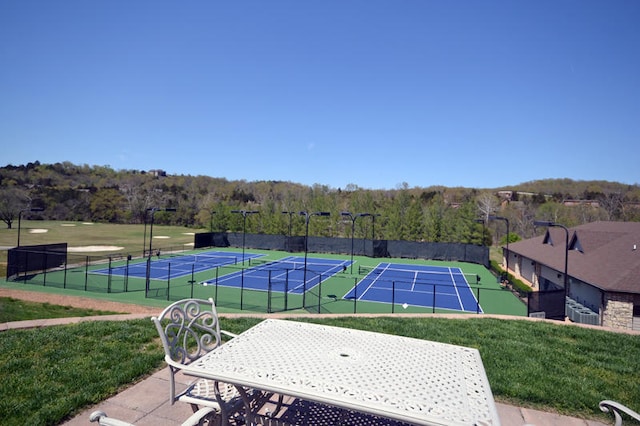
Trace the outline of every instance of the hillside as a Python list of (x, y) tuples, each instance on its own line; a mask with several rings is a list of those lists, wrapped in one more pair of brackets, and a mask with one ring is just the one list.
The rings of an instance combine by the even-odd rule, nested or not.
[[(291, 182), (273, 181), (232, 181), (218, 177), (181, 175), (168, 175), (162, 171), (114, 170), (107, 166), (76, 165), (71, 163), (42, 164), (36, 161), (25, 165), (0, 167), (0, 217), (10, 228), (19, 217), (27, 219), (67, 220), (115, 223), (143, 223), (152, 217), (156, 222), (223, 230), (241, 231), (246, 224), (246, 231), (274, 234), (304, 235), (304, 218), (299, 218), (298, 212), (326, 211), (331, 213), (331, 219), (310, 221), (310, 234), (349, 236), (353, 225), (356, 236), (382, 239), (483, 243), (487, 237), (475, 219), (498, 213), (511, 219), (511, 232), (527, 238), (534, 232), (531, 223), (534, 218), (553, 220), (571, 226), (596, 220), (640, 220), (640, 186), (601, 181), (576, 181), (568, 179), (543, 179), (501, 188), (446, 187), (434, 186), (425, 188), (402, 186), (392, 190), (371, 190), (349, 185), (345, 188), (333, 188), (322, 185), (307, 186)], [(234, 210), (259, 211), (260, 215), (243, 223), (241, 215), (234, 214)], [(341, 212), (370, 213), (371, 220), (362, 218), (353, 222)], [(503, 231), (499, 223), (494, 225), (493, 237), (499, 239)], [(149, 211), (167, 208), (177, 209), (174, 213)], [(42, 212), (25, 211), (31, 207), (42, 208)]]

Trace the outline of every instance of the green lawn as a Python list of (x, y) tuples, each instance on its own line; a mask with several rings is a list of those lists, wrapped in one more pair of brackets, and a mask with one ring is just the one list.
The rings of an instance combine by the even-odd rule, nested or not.
[(6, 297), (0, 297), (0, 323), (14, 321), (19, 321), (37, 319), (77, 317), (115, 314), (118, 312), (102, 311), (87, 309), (82, 309), (65, 306), (54, 305), (47, 303), (33, 303)]
[[(345, 316), (331, 319), (303, 319), (308, 321), (395, 334), (477, 348), (480, 352), (496, 400), (527, 407), (587, 418), (608, 418), (598, 411), (598, 402), (603, 399), (612, 399), (635, 408), (640, 402), (640, 336), (621, 334), (567, 325), (469, 316), (464, 319), (450, 320), (438, 318), (364, 317)], [(149, 320), (117, 322), (94, 322), (29, 330), (15, 330), (3, 332), (0, 339), (0, 375), (4, 382), (0, 389), (0, 425), (44, 424), (53, 425), (110, 396), (163, 365), (161, 349), (154, 327)], [(233, 332), (240, 332), (261, 320), (256, 318), (222, 318), (222, 327)]]
[[(389, 317), (375, 318), (347, 316), (334, 319), (307, 319), (341, 326), (359, 328), (473, 347), (480, 351), (494, 395), (498, 401), (587, 418), (606, 418), (597, 408), (601, 399), (614, 399), (635, 408), (640, 406), (640, 337), (558, 324), (493, 319), (470, 313), (459, 319)], [(101, 401), (163, 365), (161, 349), (151, 321), (96, 322), (29, 330), (12, 330), (0, 334), (0, 377), (4, 378), (0, 391), (0, 425), (41, 424), (56, 424), (90, 405)], [(125, 282), (86, 274), (86, 268), (66, 271), (67, 289), (63, 271), (37, 275), (24, 282), (0, 282), (1, 286), (154, 306), (160, 309), (168, 304), (166, 288), (171, 300), (193, 295), (198, 298), (215, 297), (221, 312), (239, 312), (242, 297), (245, 312), (265, 312), (268, 300), (265, 292), (243, 292), (223, 287), (192, 285), (189, 277), (169, 283), (152, 281), (155, 297), (145, 297), (145, 292), (135, 288), (142, 284), (133, 278), (127, 283), (134, 291), (117, 291)], [(68, 242), (71, 247), (98, 244), (122, 246), (124, 252), (142, 253), (143, 225), (62, 224), (58, 222), (23, 222), (21, 244)], [(340, 298), (361, 278), (354, 267), (354, 275), (347, 270), (309, 293), (303, 310), (301, 299), (291, 296), (288, 300), (287, 312), (332, 312), (350, 315), (354, 312), (390, 312), (431, 313), (433, 309), (393, 306), (389, 304), (361, 302), (357, 304)], [(511, 293), (501, 288), (489, 271), (480, 265), (447, 263), (454, 266), (461, 266), (465, 273), (481, 276), (480, 283), (471, 283), (485, 312), (526, 316), (526, 306)], [(183, 248), (193, 240), (192, 229), (158, 226), (153, 235), (171, 236), (165, 244)], [(238, 333), (259, 321), (259, 319), (222, 319), (223, 327)], [(15, 245), (16, 230), (0, 230), (0, 245)], [(251, 249), (272, 260), (291, 254)], [(355, 256), (357, 265), (373, 266), (381, 260)], [(440, 264), (434, 261), (399, 259), (383, 260), (402, 263)], [(271, 303), (275, 310), (284, 308), (284, 297), (275, 295)], [(213, 273), (209, 271), (194, 277), (196, 281), (211, 278)], [(46, 229), (47, 233), (28, 233), (28, 229)], [(343, 256), (321, 254), (316, 256), (347, 259)], [(59, 308), (46, 308), (47, 316)]]

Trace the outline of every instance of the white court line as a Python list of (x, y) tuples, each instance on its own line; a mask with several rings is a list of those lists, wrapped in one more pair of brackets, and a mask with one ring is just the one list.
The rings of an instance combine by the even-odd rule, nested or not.
[[(377, 277), (370, 283), (364, 291), (357, 299), (358, 300), (359, 300), (366, 294), (368, 290), (372, 288), (378, 279), (383, 275), (384, 271), (385, 271), (390, 268), (390, 264), (388, 262), (387, 265), (383, 270), (383, 271), (379, 273)], [(355, 287), (354, 285), (354, 295), (358, 295), (356, 293), (357, 283)]]
[(453, 285), (453, 286), (455, 289), (461, 312), (462, 311), (464, 311), (464, 306), (461, 299), (460, 294), (458, 290), (458, 287), (454, 278), (454, 275), (451, 267), (449, 267), (449, 270)]

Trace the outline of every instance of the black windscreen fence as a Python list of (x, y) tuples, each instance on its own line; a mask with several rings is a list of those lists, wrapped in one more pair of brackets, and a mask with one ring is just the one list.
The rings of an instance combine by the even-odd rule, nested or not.
[(286, 238), (285, 245), (285, 251), (292, 252), (301, 252), (305, 250), (305, 237), (301, 236), (292, 236)]
[(390, 257), (388, 250), (388, 245), (386, 240), (374, 240), (373, 243), (373, 256), (371, 257), (378, 258)]
[[(386, 257), (471, 262), (489, 267), (489, 252), (488, 247), (470, 244), (374, 240), (358, 238), (313, 237), (309, 235), (307, 251), (311, 253), (351, 254), (353, 249), (353, 255), (381, 258)], [(240, 233), (202, 233), (195, 235), (194, 248), (213, 247), (238, 247), (295, 252), (305, 252), (305, 236), (292, 236)]]
[(8, 250), (6, 280), (14, 279), (21, 274), (26, 274), (34, 272), (45, 271), (52, 268), (57, 268), (67, 263), (67, 243), (24, 246), (13, 248)]
[(208, 232), (206, 233), (199, 233), (195, 234), (194, 239), (194, 248), (215, 247), (229, 247), (230, 245), (228, 238), (226, 233), (222, 232)]
[(528, 316), (544, 312), (544, 317), (548, 319), (559, 320), (565, 320), (565, 294), (564, 289), (559, 290), (532, 292), (528, 293)]

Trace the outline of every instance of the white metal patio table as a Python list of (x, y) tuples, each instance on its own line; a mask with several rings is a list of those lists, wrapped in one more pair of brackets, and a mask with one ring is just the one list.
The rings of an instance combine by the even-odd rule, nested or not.
[(242, 387), (272, 392), (418, 425), (499, 425), (500, 421), (481, 358), (477, 349), (373, 332), (286, 320), (267, 319), (205, 355), (183, 371), (187, 374), (229, 383)]

